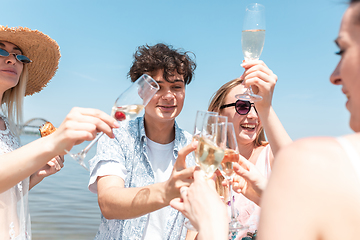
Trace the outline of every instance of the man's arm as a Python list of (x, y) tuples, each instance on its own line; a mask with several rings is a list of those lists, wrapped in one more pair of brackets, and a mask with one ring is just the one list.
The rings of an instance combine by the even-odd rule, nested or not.
[(162, 208), (169, 205), (170, 202), (173, 198), (180, 197), (180, 188), (183, 186), (189, 186), (193, 181), (192, 177), (193, 175), (194, 167), (186, 168), (185, 158), (191, 152), (196, 149), (196, 144), (190, 144), (179, 151), (178, 157), (176, 161), (170, 178), (165, 182), (157, 183), (143, 187), (135, 188), (125, 188), (123, 179), (117, 176), (108, 176), (98, 177), (97, 181), (98, 191), (98, 202), (103, 216), (108, 219), (124, 219), (135, 218)]

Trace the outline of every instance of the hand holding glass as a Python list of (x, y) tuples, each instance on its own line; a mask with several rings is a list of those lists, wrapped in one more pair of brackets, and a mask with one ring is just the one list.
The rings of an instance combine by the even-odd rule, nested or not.
[[(222, 116), (218, 116), (218, 113), (210, 112), (198, 111), (196, 117), (194, 133), (193, 139), (198, 140), (198, 145), (195, 151), (195, 159), (196, 163), (200, 166), (201, 170), (205, 172), (205, 177), (211, 177), (223, 159), (226, 146), (226, 138), (227, 130), (226, 132), (227, 117)], [(184, 223), (186, 228), (193, 231), (197, 231), (192, 225), (188, 219)]]
[[(148, 75), (144, 74), (138, 79), (117, 98), (112, 108), (111, 115), (113, 117), (118, 121), (123, 121), (135, 119), (144, 108), (154, 95), (159, 89), (159, 86), (155, 80)], [(74, 154), (67, 151), (66, 152), (82, 166), (88, 170), (88, 168), (84, 162), (86, 155), (91, 148), (99, 139), (103, 134), (101, 131), (91, 143), (78, 153)]]
[[(265, 21), (265, 8), (263, 5), (256, 3), (252, 3), (247, 6), (246, 9), (243, 27), (241, 43), (242, 43), (242, 49), (245, 60), (247, 62), (259, 59), (262, 52), (265, 40), (265, 28), (266, 30)], [(261, 96), (254, 94), (250, 86), (243, 94), (236, 95), (237, 98), (242, 100), (249, 101), (257, 101), (262, 100)]]

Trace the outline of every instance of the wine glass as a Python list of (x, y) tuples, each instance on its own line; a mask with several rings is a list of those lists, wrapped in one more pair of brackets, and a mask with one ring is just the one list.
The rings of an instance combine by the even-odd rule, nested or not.
[(236, 231), (247, 228), (243, 225), (236, 219), (234, 206), (233, 201), (233, 197), (232, 182), (234, 173), (233, 168), (233, 163), (239, 161), (239, 151), (234, 128), (233, 123), (227, 123), (227, 140), (225, 154), (223, 159), (219, 167), (220, 171), (224, 177), (229, 183), (229, 194), (231, 213), (231, 218), (229, 224), (229, 231)]
[[(212, 115), (217, 116), (218, 114), (217, 112), (213, 112), (207, 111), (198, 110), (196, 114), (195, 122), (194, 126), (193, 139), (194, 140), (198, 141), (200, 139), (200, 135), (202, 131), (204, 120), (207, 115)], [(197, 156), (198, 152), (196, 149), (194, 152), (196, 163), (198, 166), (199, 164), (197, 161), (198, 157)]]
[[(201, 170), (205, 172), (205, 177), (211, 177), (221, 162), (224, 156), (226, 147), (226, 136), (227, 132), (226, 127), (227, 121), (227, 117), (222, 116), (218, 116), (218, 113), (210, 112), (202, 112), (198, 111), (197, 117), (195, 123), (194, 133), (198, 127), (199, 131), (195, 133), (198, 135), (193, 134), (198, 141), (198, 145), (195, 151), (195, 156), (196, 162), (200, 167)], [(192, 231), (197, 231), (187, 218), (184, 223), (186, 228)]]
[[(153, 78), (146, 74), (144, 74), (129, 86), (116, 100), (112, 108), (111, 115), (113, 117), (118, 121), (125, 121), (135, 119), (144, 108), (154, 95), (159, 89), (159, 85)], [(88, 144), (85, 148), (78, 153), (72, 153), (66, 150), (65, 151), (82, 166), (87, 170), (89, 170), (84, 161), (84, 160), (88, 152), (104, 133), (102, 132), (97, 135), (95, 139)]]
[(211, 177), (220, 164), (224, 156), (226, 147), (226, 140), (227, 130), (226, 132), (227, 117), (223, 116), (219, 116), (211, 114), (207, 114), (204, 119), (202, 131), (200, 134), (198, 145), (196, 150), (197, 152), (196, 160), (199, 164), (201, 170), (204, 171), (206, 177)]
[[(265, 40), (265, 32), (266, 28), (265, 23), (265, 7), (258, 3), (250, 3), (246, 8), (241, 41), (242, 45), (242, 49), (245, 60), (247, 62), (259, 59), (262, 52)], [(237, 99), (248, 101), (257, 101), (262, 100), (262, 97), (253, 93), (251, 86), (244, 91), (244, 93), (235, 95)]]

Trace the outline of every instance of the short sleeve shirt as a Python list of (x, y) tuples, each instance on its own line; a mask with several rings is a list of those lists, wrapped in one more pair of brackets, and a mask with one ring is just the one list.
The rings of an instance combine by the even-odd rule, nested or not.
[[(115, 139), (111, 139), (105, 135), (100, 138), (97, 147), (97, 152), (94, 158), (90, 160), (90, 173), (89, 190), (95, 193), (97, 192), (96, 180), (98, 176), (110, 175), (114, 175), (122, 177), (125, 183), (125, 187), (141, 187), (154, 184), (155, 180), (154, 172), (149, 161), (146, 148), (147, 142), (145, 132), (143, 116), (131, 121), (121, 123), (121, 127), (114, 130)], [(137, 218), (122, 220), (108, 220), (101, 215), (101, 223), (95, 239), (112, 239), (117, 240), (124, 239), (141, 239), (148, 219), (148, 214)], [(185, 218), (179, 211), (172, 208), (167, 218), (165, 230), (162, 239), (184, 239), (186, 234), (186, 229), (183, 225)], [(189, 133), (179, 128), (175, 121), (175, 139), (173, 151), (175, 160), (178, 155), (178, 151), (187, 145), (191, 143), (192, 137)], [(186, 159), (187, 167), (195, 165), (193, 154), (189, 154)], [(101, 165), (111, 164), (112, 168), (102, 168)], [(101, 169), (109, 169), (105, 171)]]

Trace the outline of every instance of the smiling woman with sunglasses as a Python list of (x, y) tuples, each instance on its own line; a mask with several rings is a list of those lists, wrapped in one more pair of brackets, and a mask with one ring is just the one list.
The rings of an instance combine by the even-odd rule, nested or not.
[[(280, 148), (292, 142), (292, 141), (279, 120), (272, 107), (272, 97), (277, 80), (277, 76), (261, 61), (255, 61), (250, 63), (243, 63), (242, 65), (245, 69), (244, 74), (240, 77), (224, 84), (214, 95), (209, 106), (208, 110), (217, 112), (221, 115), (228, 117), (228, 121), (234, 124), (240, 155), (243, 157), (241, 161), (248, 166), (255, 167), (262, 176), (259, 176), (260, 179), (269, 177), (274, 159), (274, 157)], [(236, 187), (234, 183), (234, 189), (238, 189), (240, 193), (235, 194), (235, 206), (241, 214), (238, 220), (245, 226), (249, 226), (248, 230), (237, 233), (236, 239), (240, 239), (246, 236), (247, 232), (255, 233), (257, 226), (260, 209), (257, 205), (260, 199), (251, 188), (251, 184), (238, 184)], [(245, 92), (244, 81), (247, 86), (252, 85), (257, 94), (262, 96), (263, 100), (254, 103), (247, 101), (236, 99), (235, 95)], [(222, 189), (218, 189), (219, 192), (227, 192)], [(219, 176), (218, 183), (223, 179)], [(268, 141), (266, 141), (265, 132)]]

